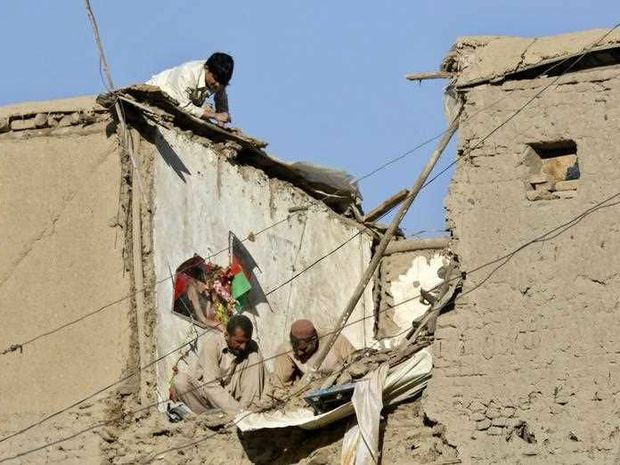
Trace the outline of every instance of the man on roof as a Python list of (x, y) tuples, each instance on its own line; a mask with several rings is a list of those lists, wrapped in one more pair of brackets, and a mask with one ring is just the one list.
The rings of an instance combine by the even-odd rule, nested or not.
[(265, 386), (265, 371), (262, 357), (257, 344), (252, 338), (253, 326), (250, 319), (246, 315), (237, 314), (230, 318), (223, 333), (219, 331), (210, 331), (203, 337), (202, 346), (197, 357), (184, 369), (180, 368), (174, 379), (171, 394), (172, 400), (182, 400), (196, 415), (210, 410), (218, 408), (233, 416), (243, 410), (258, 406)]
[[(221, 126), (231, 121), (226, 89), (233, 75), (234, 61), (230, 55), (218, 52), (211, 55), (207, 61), (191, 61), (161, 72), (153, 76), (146, 84), (157, 86), (167, 94), (177, 100), (181, 109), (201, 119), (212, 121)], [(204, 103), (213, 96), (214, 107)]]
[[(318, 332), (311, 320), (301, 319), (294, 322), (291, 327), (288, 341), (282, 344), (275, 353), (280, 354), (274, 361), (274, 385), (279, 386), (286, 386), (292, 384), (313, 368), (319, 353), (319, 349), (327, 334)], [(351, 343), (344, 335), (340, 334), (317, 371), (321, 374), (329, 374), (340, 365), (346, 362), (355, 349)]]

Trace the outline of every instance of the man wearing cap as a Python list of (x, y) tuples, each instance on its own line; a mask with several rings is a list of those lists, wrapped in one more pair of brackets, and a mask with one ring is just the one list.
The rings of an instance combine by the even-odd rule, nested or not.
[[(277, 351), (279, 355), (274, 362), (274, 381), (277, 385), (286, 386), (292, 384), (313, 368), (319, 353), (319, 349), (324, 340), (326, 335), (318, 332), (312, 322), (306, 319), (300, 319), (293, 323), (290, 330), (289, 341), (281, 344)], [(322, 374), (328, 374), (347, 360), (349, 356), (355, 349), (346, 337), (340, 334), (317, 371)]]
[[(201, 119), (212, 120), (219, 125), (223, 125), (231, 121), (226, 88), (233, 74), (234, 64), (233, 58), (227, 54), (218, 52), (211, 55), (207, 61), (192, 61), (164, 71), (152, 77), (146, 84), (158, 87), (177, 101), (181, 109)], [(213, 97), (214, 108), (209, 105), (205, 106), (205, 102), (209, 97)]]

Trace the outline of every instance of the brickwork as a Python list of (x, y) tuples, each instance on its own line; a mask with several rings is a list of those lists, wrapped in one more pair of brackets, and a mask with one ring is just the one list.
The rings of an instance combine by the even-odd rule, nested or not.
[[(528, 106), (526, 110), (470, 153), (469, 148), (508, 118), (553, 78), (544, 78), (478, 86), (468, 91), (460, 128), (458, 151), (459, 160), (446, 203), (448, 222), (454, 237), (453, 246), (460, 259), (461, 269), (468, 274), (454, 311), (441, 317), (434, 345), (435, 369), (423, 405), (428, 416), (446, 426), (448, 442), (456, 446), (464, 463), (615, 463), (620, 445), (620, 293), (620, 207), (615, 199), (568, 228), (562, 228), (504, 261), (476, 270), (481, 265), (502, 256), (592, 207), (619, 191), (618, 130), (620, 123), (620, 71), (616, 66), (568, 74)], [(571, 139), (576, 142), (581, 174), (572, 197), (529, 200), (527, 196), (529, 170), (524, 160), (529, 144)], [(489, 110), (477, 113), (495, 103)]]

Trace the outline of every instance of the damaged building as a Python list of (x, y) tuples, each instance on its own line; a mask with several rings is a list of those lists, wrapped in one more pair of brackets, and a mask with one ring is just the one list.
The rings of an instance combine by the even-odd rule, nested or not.
[[(310, 410), (302, 396), (228, 425), (215, 413), (172, 424), (164, 414), (169, 385), (180, 347), (188, 347), (205, 330), (174, 310), (178, 267), (196, 255), (225, 268), (236, 244), (251, 258), (252, 303), (245, 311), (254, 322), (257, 340), (267, 358), (274, 354), (293, 320), (307, 316), (326, 329), (334, 327), (387, 229), (380, 218), (404, 196), (377, 212), (363, 213), (356, 185), (342, 172), (302, 163), (286, 163), (269, 155), (264, 142), (202, 122), (181, 112), (164, 94), (145, 85), (119, 91), (127, 132), (105, 99), (83, 98), (0, 108), (2, 230), (5, 241), (0, 262), (0, 304), (5, 310), (0, 342), (2, 369), (0, 411), (0, 461), (19, 463), (306, 463), (310, 464), (357, 463), (347, 454), (356, 417), (362, 425), (364, 413), (349, 402), (323, 412)], [(618, 279), (620, 250), (614, 134), (620, 120), (620, 35), (591, 32), (546, 38), (475, 37), (459, 39), (442, 64), (440, 76), (449, 79), (448, 94), (462, 102), (455, 173), (445, 205), (450, 237), (427, 240), (394, 239), (342, 331), (359, 351), (351, 364), (314, 388), (346, 386), (387, 366), (382, 383), (384, 411), (374, 434), (380, 451), (372, 460), (387, 463), (613, 463), (620, 453)]]

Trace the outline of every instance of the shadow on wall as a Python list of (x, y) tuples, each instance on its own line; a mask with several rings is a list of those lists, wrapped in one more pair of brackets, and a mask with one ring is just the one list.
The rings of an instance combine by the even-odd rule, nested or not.
[(160, 154), (168, 166), (172, 168), (182, 181), (186, 183), (185, 175), (191, 176), (191, 173), (188, 168), (160, 132), (157, 130), (156, 141), (156, 146)]

